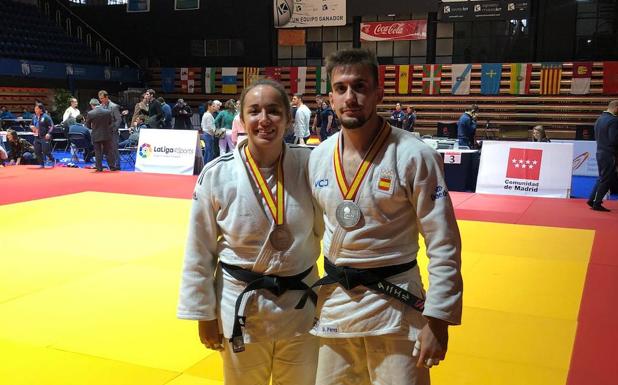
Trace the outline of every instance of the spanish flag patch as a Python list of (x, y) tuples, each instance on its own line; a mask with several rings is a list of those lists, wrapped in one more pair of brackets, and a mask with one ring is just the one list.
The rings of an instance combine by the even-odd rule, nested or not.
[(391, 179), (389, 178), (380, 178), (378, 185), (379, 190), (386, 191), (390, 191), (391, 185)]
[(394, 179), (394, 173), (390, 170), (380, 170), (379, 177), (377, 185), (377, 190), (388, 194), (392, 194), (394, 185), (393, 177)]

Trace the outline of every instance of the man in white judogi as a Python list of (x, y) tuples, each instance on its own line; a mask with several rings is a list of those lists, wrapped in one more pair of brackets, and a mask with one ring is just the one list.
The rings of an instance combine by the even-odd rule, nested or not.
[[(309, 178), (314, 198), (324, 211), (325, 229), (323, 249), (327, 274), (319, 291), (318, 314), (312, 333), (321, 337), (317, 385), (354, 384), (424, 385), (429, 383), (429, 368), (445, 358), (448, 338), (448, 326), (460, 324), (462, 311), (461, 240), (451, 201), (446, 188), (440, 155), (408, 132), (392, 127), (377, 115), (377, 106), (382, 100), (383, 92), (378, 83), (378, 67), (374, 55), (361, 49), (334, 52), (326, 62), (332, 85), (331, 102), (343, 129), (312, 151), (309, 164)], [(427, 249), (430, 287), (426, 299), (416, 259), (419, 248), (418, 233), (423, 235)]]

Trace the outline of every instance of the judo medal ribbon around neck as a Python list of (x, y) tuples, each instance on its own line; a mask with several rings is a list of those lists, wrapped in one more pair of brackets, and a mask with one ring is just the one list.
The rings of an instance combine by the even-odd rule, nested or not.
[(335, 214), (337, 220), (341, 227), (347, 230), (352, 229), (357, 226), (362, 215), (361, 209), (354, 201), (360, 186), (366, 175), (369, 168), (378, 152), (381, 150), (390, 133), (390, 128), (385, 122), (365, 155), (361, 164), (357, 170), (350, 186), (348, 186), (342, 162), (343, 139), (342, 135), (339, 136), (334, 153), (334, 165), (337, 183), (344, 199), (337, 207)]
[(283, 251), (289, 249), (292, 245), (293, 241), (293, 237), (291, 233), (285, 225), (284, 183), (283, 164), (283, 152), (279, 157), (276, 164), (276, 170), (275, 174), (276, 180), (276, 201), (264, 177), (252, 156), (247, 145), (244, 149), (247, 161), (249, 165), (249, 169), (257, 182), (259, 190), (267, 205), (275, 221), (275, 227), (268, 237), (271, 244), (276, 250)]

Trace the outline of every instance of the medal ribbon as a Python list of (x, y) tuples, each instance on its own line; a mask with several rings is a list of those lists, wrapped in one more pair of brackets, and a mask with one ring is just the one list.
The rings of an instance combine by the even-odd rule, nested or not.
[(337, 182), (340, 190), (345, 200), (354, 200), (357, 192), (373, 160), (377, 154), (382, 148), (390, 133), (389, 126), (385, 123), (377, 135), (376, 139), (372, 144), (366, 154), (354, 177), (350, 186), (347, 185), (347, 183), (342, 162), (342, 157), (340, 154), (340, 145), (341, 133), (338, 139), (335, 149), (334, 156), (334, 165)]
[(275, 200), (265, 179), (250, 152), (247, 145), (244, 149), (250, 171), (258, 184), (259, 189), (262, 196), (264, 198), (277, 225), (282, 225), (284, 222), (284, 178), (282, 162), (283, 152), (277, 160), (276, 173), (275, 177), (277, 181), (276, 191), (277, 199)]

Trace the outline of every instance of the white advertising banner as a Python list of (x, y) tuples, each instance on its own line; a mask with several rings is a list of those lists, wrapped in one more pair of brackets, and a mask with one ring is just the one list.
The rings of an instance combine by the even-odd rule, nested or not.
[(198, 138), (197, 131), (190, 130), (146, 129), (142, 129), (140, 132), (136, 158), (135, 171), (142, 172), (173, 174), (193, 175), (196, 150), (196, 145)]
[(597, 146), (595, 141), (567, 140), (552, 140), (553, 143), (572, 143), (574, 147), (573, 154), (573, 163), (572, 167), (574, 176), (589, 176), (598, 177), (598, 167), (596, 157), (596, 152)]
[(508, 142), (504, 141), (484, 141), (482, 151), (476, 189), (477, 193), (565, 198), (570, 196), (572, 173), (573, 144), (569, 143)]
[(328, 26), (339, 26), (346, 25), (346, 0), (273, 0), (274, 4), (274, 23), (276, 28), (298, 28)]

